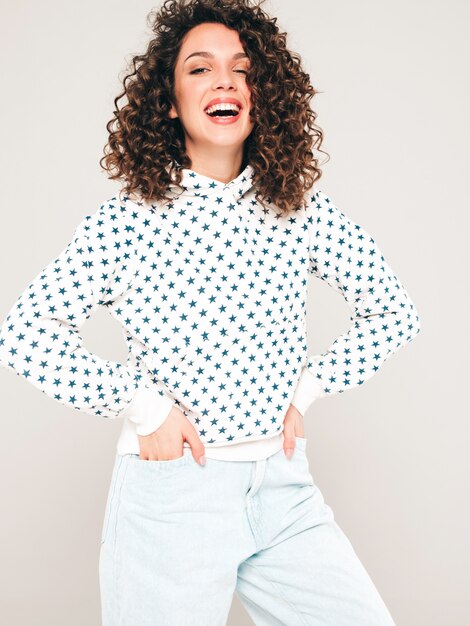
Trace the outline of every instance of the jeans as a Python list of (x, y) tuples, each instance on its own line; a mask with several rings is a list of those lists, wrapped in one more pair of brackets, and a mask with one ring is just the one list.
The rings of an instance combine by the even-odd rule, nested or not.
[(102, 626), (222, 626), (226, 624), (235, 592), (256, 626), (394, 626), (393, 620), (376, 588), (347, 538), (334, 519), (333, 511), (326, 503), (310, 472), (305, 438), (296, 437), (296, 449), (289, 460), (282, 449), (266, 459), (255, 461), (223, 461), (208, 458), (205, 466), (198, 465), (188, 447), (180, 458), (164, 461), (141, 460), (136, 454), (116, 455), (102, 531), (99, 566)]

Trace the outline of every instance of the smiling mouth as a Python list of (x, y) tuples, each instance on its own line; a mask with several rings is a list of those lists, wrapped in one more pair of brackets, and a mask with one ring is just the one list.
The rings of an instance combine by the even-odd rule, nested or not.
[(227, 117), (235, 117), (239, 115), (241, 111), (242, 107), (234, 103), (226, 103), (222, 102), (208, 107), (205, 109), (205, 113), (212, 117), (220, 117), (218, 118)]
[(214, 112), (210, 113), (206, 111), (207, 114), (212, 117), (232, 117), (238, 115), (240, 111), (228, 110), (219, 110)]

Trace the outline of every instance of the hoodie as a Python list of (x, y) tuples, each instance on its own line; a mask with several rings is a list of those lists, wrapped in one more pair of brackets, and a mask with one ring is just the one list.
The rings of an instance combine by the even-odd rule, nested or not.
[[(15, 372), (50, 397), (75, 410), (107, 419), (123, 419), (116, 452), (139, 454), (138, 436), (156, 431), (176, 404), (195, 428), (206, 449), (206, 457), (244, 459), (264, 457), (282, 447), (283, 420), (291, 403), (304, 415), (316, 399), (343, 392), (363, 384), (380, 369), (385, 361), (420, 332), (420, 322), (415, 306), (400, 280), (389, 266), (371, 235), (336, 207), (329, 195), (314, 187), (307, 194), (307, 204), (284, 217), (271, 201), (263, 208), (255, 197), (254, 170), (249, 163), (237, 177), (227, 184), (188, 169), (182, 169), (182, 188), (170, 185), (170, 199), (155, 203), (130, 199), (122, 193), (104, 201), (95, 211), (84, 216), (66, 247), (30, 283), (11, 308), (0, 329), (0, 365)], [(321, 279), (341, 294), (351, 309), (351, 326), (322, 353), (308, 354), (306, 336), (306, 304), (312, 276)], [(81, 327), (99, 306), (104, 306), (121, 325), (128, 351), (125, 363), (104, 359), (84, 348)]]

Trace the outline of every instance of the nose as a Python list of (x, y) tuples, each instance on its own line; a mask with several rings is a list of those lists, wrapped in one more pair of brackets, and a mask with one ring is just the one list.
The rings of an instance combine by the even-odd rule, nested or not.
[(216, 89), (235, 89), (236, 85), (232, 74), (230, 70), (220, 70), (217, 75), (214, 81), (213, 88)]

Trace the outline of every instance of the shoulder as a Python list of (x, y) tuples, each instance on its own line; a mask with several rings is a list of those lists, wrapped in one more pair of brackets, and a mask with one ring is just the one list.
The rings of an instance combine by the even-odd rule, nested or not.
[(76, 236), (84, 236), (92, 238), (107, 238), (111, 237), (119, 239), (132, 234), (136, 230), (135, 225), (138, 221), (139, 216), (137, 206), (124, 197), (117, 194), (112, 196), (105, 198), (98, 202), (94, 209), (85, 214), (76, 229)]
[(305, 211), (306, 218), (310, 224), (318, 224), (328, 219), (328, 217), (332, 218), (336, 216), (343, 215), (333, 201), (332, 197), (324, 190), (314, 185), (306, 194)]

